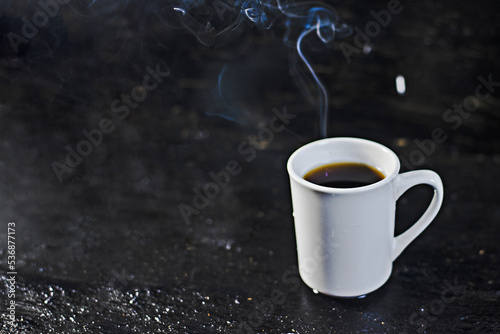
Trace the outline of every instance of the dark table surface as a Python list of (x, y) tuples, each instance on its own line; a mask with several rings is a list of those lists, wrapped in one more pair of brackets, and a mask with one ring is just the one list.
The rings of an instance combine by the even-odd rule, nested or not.
[[(299, 278), (288, 176), (285, 167), (288, 156), (298, 147), (319, 138), (318, 89), (293, 46), (307, 19), (289, 19), (264, 3), (215, 2), (104, 0), (2, 1), (0, 5), (0, 160), (0, 275), (1, 333), (11, 333), (15, 324), (20, 333), (451, 333), (500, 333), (499, 223), (500, 138), (499, 3), (492, 1), (391, 1), (331, 2), (345, 22), (356, 28), (352, 35), (324, 45), (314, 33), (303, 39), (303, 51), (329, 93), (328, 137), (349, 136), (371, 139), (392, 148), (403, 161), (402, 171), (425, 168), (439, 172), (445, 185), (445, 200), (436, 220), (396, 259), (390, 280), (377, 291), (358, 299), (337, 299), (312, 292)], [(398, 201), (396, 235), (406, 229), (420, 216), (433, 194), (424, 185), (411, 189)], [(242, 170), (205, 203), (192, 204), (198, 193), (234, 159)], [(268, 132), (270, 119), (285, 108), (291, 117), (283, 132)], [(405, 78), (406, 91), (399, 95), (395, 84), (398, 74)], [(288, 7), (302, 13), (314, 6), (312, 2)]]

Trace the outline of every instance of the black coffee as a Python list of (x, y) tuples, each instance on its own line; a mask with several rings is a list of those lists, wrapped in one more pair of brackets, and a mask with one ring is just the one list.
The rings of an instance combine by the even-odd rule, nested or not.
[(334, 163), (321, 166), (309, 171), (304, 177), (305, 180), (323, 186), (335, 188), (351, 188), (369, 185), (384, 179), (385, 177), (380, 171), (366, 164), (360, 163), (353, 163), (348, 162), (344, 163)]

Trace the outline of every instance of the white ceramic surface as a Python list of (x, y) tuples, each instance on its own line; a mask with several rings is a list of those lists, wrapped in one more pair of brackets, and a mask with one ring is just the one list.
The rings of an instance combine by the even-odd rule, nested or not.
[[(310, 143), (300, 148), (292, 154), (288, 161), (287, 167), (290, 178), (300, 276), (310, 288), (325, 294), (340, 297), (355, 297), (374, 291), (386, 282), (392, 272), (392, 263), (410, 242), (420, 234), (430, 223), (439, 211), (443, 198), (443, 187), (441, 179), (435, 172), (428, 170), (411, 171), (399, 174), (400, 164), (396, 154), (384, 146), (372, 141), (356, 138), (329, 138)], [(368, 164), (380, 170), (385, 176), (383, 180), (367, 186), (354, 188), (331, 188), (314, 184), (303, 179), (304, 174), (317, 167), (334, 162), (358, 162)], [(434, 195), (428, 209), (411, 228), (394, 238), (396, 200), (408, 189), (418, 184), (427, 184), (434, 188)]]

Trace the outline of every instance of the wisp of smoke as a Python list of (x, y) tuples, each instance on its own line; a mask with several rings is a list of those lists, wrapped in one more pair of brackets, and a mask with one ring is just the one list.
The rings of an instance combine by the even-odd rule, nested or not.
[(328, 109), (328, 94), (324, 85), (317, 75), (304, 53), (303, 41), (307, 38), (314, 35), (324, 45), (332, 44), (334, 40), (343, 38), (353, 33), (351, 27), (341, 21), (339, 16), (335, 9), (321, 2), (308, 1), (300, 2), (273, 0), (206, 0), (178, 0), (160, 9), (158, 14), (162, 22), (171, 28), (181, 28), (186, 29), (196, 36), (198, 42), (208, 47), (214, 48), (221, 47), (237, 39), (253, 25), (262, 29), (270, 29), (278, 24), (286, 28), (283, 40), (285, 44), (296, 49), (297, 53), (316, 85), (318, 96), (315, 100), (319, 115), (320, 133), (321, 137), (327, 137)]
[(296, 49), (298, 54), (308, 69), (317, 85), (319, 93), (318, 102), (320, 129), (320, 134), (323, 139), (327, 136), (328, 110), (328, 94), (324, 85), (318, 77), (307, 59), (304, 55), (302, 49), (302, 42), (305, 37), (310, 34), (316, 32), (317, 37), (324, 43), (327, 44), (333, 41), (337, 34), (343, 37), (351, 33), (350, 28), (346, 25), (338, 22), (338, 16), (324, 8), (320, 7), (315, 7), (309, 10), (308, 22), (296, 42)]

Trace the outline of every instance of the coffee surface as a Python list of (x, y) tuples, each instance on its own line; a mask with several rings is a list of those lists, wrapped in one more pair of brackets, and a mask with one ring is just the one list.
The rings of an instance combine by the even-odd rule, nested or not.
[(345, 162), (343, 163), (334, 163), (321, 166), (314, 169), (305, 174), (303, 178), (308, 181), (318, 185), (335, 188), (354, 188), (369, 185), (384, 179), (385, 177), (380, 171), (373, 167), (366, 164), (360, 163)]

